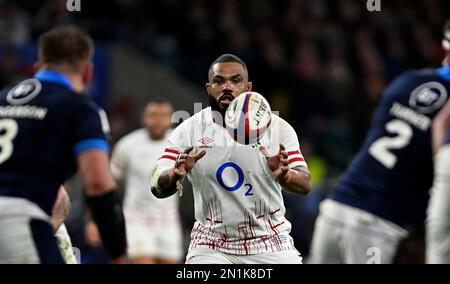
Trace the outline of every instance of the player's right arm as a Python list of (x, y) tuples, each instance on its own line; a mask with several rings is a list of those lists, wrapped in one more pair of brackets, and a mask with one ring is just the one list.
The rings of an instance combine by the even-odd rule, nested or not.
[(449, 133), (450, 121), (450, 99), (447, 103), (436, 116), (433, 120), (432, 131), (432, 140), (433, 152), (435, 155), (444, 142), (445, 139)]
[(109, 146), (106, 138), (106, 134), (109, 129), (105, 115), (93, 104), (86, 100), (77, 108), (75, 116), (74, 129), (74, 146), (73, 150), (76, 157), (78, 168), (78, 172), (86, 191), (86, 201), (91, 211), (93, 219), (97, 224), (105, 248), (115, 263), (125, 263), (126, 245), (125, 223), (123, 212), (118, 198), (115, 193), (116, 186), (110, 171), (109, 156)]
[(151, 191), (156, 198), (166, 198), (174, 194), (181, 189), (181, 182), (192, 169), (198, 160), (202, 158), (206, 153), (206, 151), (202, 150), (196, 153), (192, 153), (193, 147), (191, 146), (182, 146), (187, 144), (183, 135), (183, 127), (187, 127), (185, 123), (183, 123), (174, 130), (169, 139), (165, 150), (161, 157), (158, 160), (156, 166), (152, 169), (151, 182)]
[(129, 160), (128, 162), (129, 154), (127, 153), (128, 147), (125, 138), (121, 138), (115, 146), (112, 153), (111, 158), (110, 166), (111, 172), (115, 181), (118, 183), (122, 181), (125, 178), (128, 166)]
[(427, 213), (426, 230), (426, 253), (427, 263), (450, 263), (450, 252), (448, 248), (450, 241), (448, 237), (450, 233), (450, 224), (449, 220), (450, 212), (450, 171), (449, 173), (450, 164), (450, 100), (433, 120), (432, 132), (433, 152), (435, 154), (434, 163), (434, 176), (433, 185), (430, 191), (430, 196)]
[[(193, 148), (192, 145), (184, 150), (181, 154), (179, 154), (175, 161), (175, 165), (171, 168), (165, 170), (159, 173), (158, 170), (158, 165), (153, 169), (152, 176), (152, 186), (151, 190), (155, 197), (160, 198), (165, 198), (170, 196), (176, 193), (179, 189), (177, 183), (182, 181), (185, 177), (195, 165), (197, 161), (203, 157), (206, 153), (206, 151), (202, 150), (194, 154), (190, 154)], [(154, 178), (155, 182), (153, 182)]]
[[(450, 173), (450, 135), (447, 135), (447, 139), (438, 150), (434, 160), (434, 178), (433, 185), (430, 191), (430, 198), (427, 212), (426, 233), (426, 249), (427, 263), (450, 263), (450, 238), (448, 237), (450, 234)], [(450, 125), (446, 128), (450, 131)]]

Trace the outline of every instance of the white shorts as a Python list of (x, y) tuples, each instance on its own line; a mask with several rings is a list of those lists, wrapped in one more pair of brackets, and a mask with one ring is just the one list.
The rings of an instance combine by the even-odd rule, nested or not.
[(125, 216), (129, 221), (131, 217), (133, 222), (127, 222), (126, 226), (128, 247), (128, 258), (145, 257), (153, 257), (162, 259), (181, 260), (183, 255), (182, 230), (179, 222), (171, 224), (165, 227), (157, 226), (153, 226), (139, 221), (139, 216), (130, 216), (130, 214)]
[(392, 263), (399, 243), (403, 238), (407, 236), (407, 231), (399, 226), (365, 211), (352, 207), (343, 204), (329, 199), (327, 199), (320, 204), (320, 213), (316, 221), (311, 248), (310, 258), (307, 262), (312, 263), (359, 264)]
[(63, 264), (64, 262), (58, 247), (56, 239), (53, 234), (53, 229), (49, 221), (49, 216), (35, 204), (25, 199), (8, 197), (0, 197), (0, 263), (33, 264), (46, 263)]
[(216, 250), (205, 248), (195, 248), (190, 250), (186, 258), (186, 264), (302, 264), (302, 258), (299, 252), (295, 250), (282, 251), (270, 253), (250, 255), (233, 255), (221, 252)]

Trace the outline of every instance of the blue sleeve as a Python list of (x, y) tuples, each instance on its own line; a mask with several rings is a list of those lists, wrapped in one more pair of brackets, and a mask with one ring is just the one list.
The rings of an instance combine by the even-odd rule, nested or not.
[(74, 134), (74, 143), (73, 152), (75, 156), (77, 156), (86, 151), (95, 149), (109, 153), (109, 144), (107, 138), (107, 132), (109, 128), (106, 116), (103, 111), (92, 102), (86, 98), (77, 109), (75, 115), (76, 116)]
[(414, 73), (413, 71), (409, 71), (400, 75), (396, 78), (387, 86), (383, 92), (382, 97), (382, 99), (392, 99), (403, 94), (407, 94), (407, 98), (412, 90), (415, 86)]

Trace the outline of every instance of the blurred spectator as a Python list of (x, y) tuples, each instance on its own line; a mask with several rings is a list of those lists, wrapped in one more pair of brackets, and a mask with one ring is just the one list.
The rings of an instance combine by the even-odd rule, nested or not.
[(16, 46), (22, 45), (28, 42), (30, 38), (30, 34), (28, 18), (25, 12), (24, 12), (12, 1), (5, 1), (0, 3), (0, 44), (6, 44)]

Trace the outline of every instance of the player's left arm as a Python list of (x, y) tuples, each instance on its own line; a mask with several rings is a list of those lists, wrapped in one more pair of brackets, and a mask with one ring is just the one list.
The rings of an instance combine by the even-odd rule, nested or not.
[(86, 195), (86, 202), (89, 208), (93, 218), (97, 225), (102, 239), (102, 243), (112, 259), (113, 263), (126, 263), (126, 256), (127, 246), (125, 226), (125, 220), (121, 204), (116, 192), (116, 184), (113, 178), (110, 170), (109, 145), (107, 138), (109, 132), (109, 125), (105, 112), (99, 108), (86, 97), (82, 97), (83, 99), (77, 106), (73, 108), (72, 120), (73, 146), (73, 153), (77, 163), (78, 169), (78, 173), (83, 184)]
[(272, 171), (275, 176), (276, 180), (287, 190), (293, 193), (300, 194), (304, 195), (310, 192), (311, 188), (311, 177), (309, 171), (306, 166), (298, 165), (290, 168), (290, 164), (293, 164), (292, 160), (297, 158), (291, 159), (291, 163), (288, 154), (284, 145), (280, 143), (278, 154), (273, 156), (269, 156), (266, 148), (261, 146), (260, 150), (266, 158), (268, 167)]
[(302, 166), (298, 166), (288, 170), (286, 174), (278, 178), (277, 179), (280, 184), (287, 190), (293, 193), (300, 194), (304, 195), (310, 192), (312, 187), (311, 182), (311, 177), (309, 171), (306, 167)]

